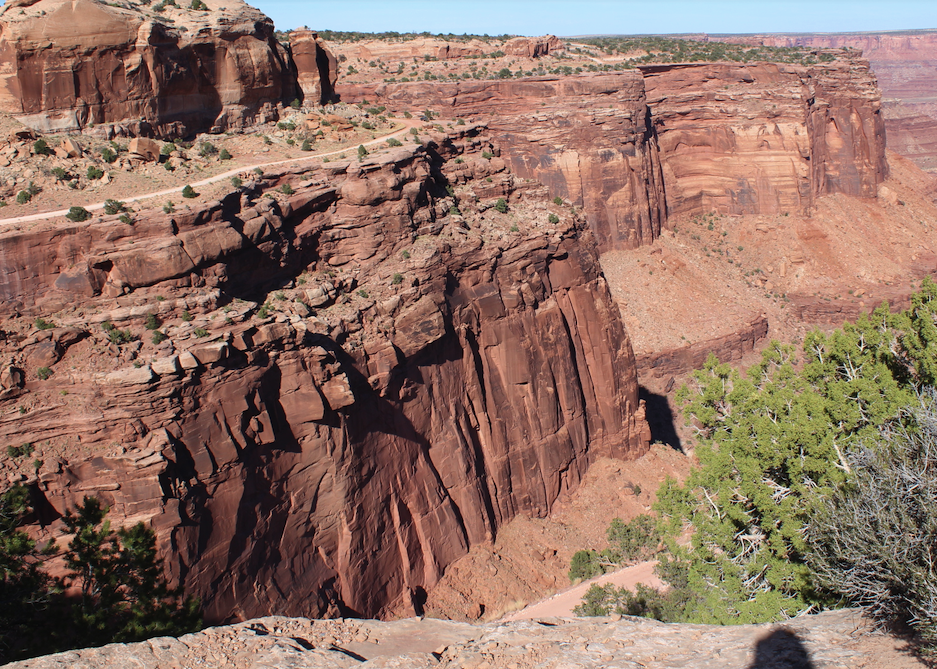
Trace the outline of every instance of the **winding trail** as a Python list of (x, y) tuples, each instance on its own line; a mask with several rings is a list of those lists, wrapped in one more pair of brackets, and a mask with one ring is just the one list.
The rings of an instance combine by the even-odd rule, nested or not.
[[(203, 187), (254, 169), (318, 160), (327, 156), (338, 155), (354, 149), (354, 147), (347, 147), (342, 149), (288, 159), (241, 166), (217, 175), (189, 184), (194, 188)], [(70, 209), (52, 211), (4, 219), (0, 219), (0, 227), (22, 223), (64, 217)], [(369, 141), (360, 143), (367, 147), (385, 142), (389, 139), (406, 135), (410, 129), (423, 123), (415, 118), (413, 119), (396, 119), (404, 124), (404, 128), (381, 136)], [(121, 200), (124, 204), (160, 197), (178, 194), (185, 184), (174, 187), (146, 194), (129, 197)], [(83, 206), (89, 212), (104, 209), (104, 202), (100, 202)]]

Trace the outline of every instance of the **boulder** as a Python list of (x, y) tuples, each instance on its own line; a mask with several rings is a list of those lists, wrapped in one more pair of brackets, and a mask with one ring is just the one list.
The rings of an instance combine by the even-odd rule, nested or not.
[(161, 153), (161, 145), (157, 142), (148, 138), (135, 138), (130, 141), (128, 148), (129, 153), (135, 156), (139, 156), (145, 160), (153, 162), (158, 161)]

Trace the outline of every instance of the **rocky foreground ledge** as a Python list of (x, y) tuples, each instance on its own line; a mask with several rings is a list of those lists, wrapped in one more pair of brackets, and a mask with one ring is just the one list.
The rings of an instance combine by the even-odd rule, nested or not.
[(690, 668), (695, 669), (848, 668), (882, 666), (915, 666), (912, 658), (892, 649), (888, 656), (870, 651), (869, 625), (858, 610), (850, 609), (793, 619), (782, 625), (715, 626), (670, 624), (639, 618), (542, 619), (475, 625), (442, 620), (413, 618), (391, 622), (351, 619), (317, 620), (271, 616), (175, 638), (159, 638), (132, 644), (113, 644), (100, 648), (68, 652), (5, 665), (17, 669), (100, 669), (118, 666), (151, 669), (198, 667), (326, 668), (369, 667), (421, 669), (548, 668)]

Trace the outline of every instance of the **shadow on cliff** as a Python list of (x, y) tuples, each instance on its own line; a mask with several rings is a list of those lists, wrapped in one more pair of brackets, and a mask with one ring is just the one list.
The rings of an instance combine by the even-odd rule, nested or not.
[(815, 665), (811, 660), (808, 652), (800, 638), (791, 630), (783, 627), (777, 629), (766, 637), (759, 640), (755, 647), (755, 657), (747, 669), (814, 669)]
[(679, 451), (683, 450), (681, 441), (676, 428), (676, 418), (670, 406), (667, 396), (654, 393), (643, 386), (639, 386), (639, 398), (645, 402), (646, 410), (646, 418), (650, 428), (652, 443), (659, 442), (666, 444)]

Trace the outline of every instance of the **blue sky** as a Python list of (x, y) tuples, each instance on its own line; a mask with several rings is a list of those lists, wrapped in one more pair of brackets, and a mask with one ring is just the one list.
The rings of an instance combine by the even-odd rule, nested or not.
[(279, 30), (307, 26), (312, 29), (449, 33), (556, 35), (677, 33), (826, 32), (937, 29), (937, 0), (543, 0), (247, 0), (272, 18)]

